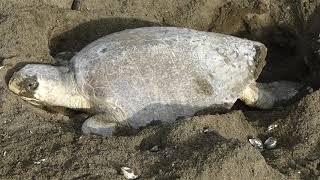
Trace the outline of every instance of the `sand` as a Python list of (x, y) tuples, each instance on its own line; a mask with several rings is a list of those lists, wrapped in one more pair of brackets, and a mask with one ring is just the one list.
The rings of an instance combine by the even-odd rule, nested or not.
[[(317, 179), (320, 174), (320, 104), (320, 80), (320, 36), (320, 0), (300, 0), (296, 1), (276, 0), (197, 0), (138, 0), (134, 1), (122, 0), (82, 0), (77, 10), (72, 10), (73, 0), (46, 0), (42, 1), (32, 0), (5, 0), (0, 3), (0, 59), (4, 67), (0, 71), (2, 79), (0, 87), (0, 179), (125, 179), (119, 168), (126, 166), (132, 168), (142, 179)], [(94, 136), (82, 136), (80, 128), (85, 116), (79, 114), (68, 116), (36, 108), (8, 91), (6, 84), (9, 78), (16, 68), (30, 62), (54, 63), (53, 56), (62, 51), (78, 51), (93, 40), (113, 32), (143, 26), (181, 26), (206, 31), (218, 32), (260, 41), (266, 44), (268, 48), (267, 64), (259, 78), (260, 83), (278, 80), (289, 80), (301, 82), (313, 87), (314, 91), (304, 93), (299, 97), (287, 104), (269, 111), (265, 111), (249, 108), (238, 101), (230, 112), (223, 114), (200, 115), (178, 121), (172, 124), (157, 124), (146, 127), (133, 134), (124, 134), (116, 137), (106, 138)], [(248, 138), (255, 137), (265, 140), (272, 135), (279, 140), (276, 149), (260, 152), (248, 143)], [(266, 130), (271, 123), (279, 126), (271, 131)]]

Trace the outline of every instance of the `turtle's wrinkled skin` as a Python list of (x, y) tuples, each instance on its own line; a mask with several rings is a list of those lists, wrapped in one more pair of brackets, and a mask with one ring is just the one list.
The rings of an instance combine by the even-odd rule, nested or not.
[[(91, 43), (74, 56), (67, 67), (60, 67), (48, 65), (31, 64), (26, 66), (14, 74), (9, 83), (9, 88), (14, 92), (34, 104), (40, 104), (48, 106), (61, 106), (76, 109), (84, 109), (95, 113), (105, 118), (90, 118), (83, 124), (83, 131), (87, 134), (97, 134), (105, 136), (111, 135), (116, 124), (125, 124), (135, 128), (146, 125), (155, 119), (168, 122), (173, 121), (180, 116), (192, 116), (195, 112), (207, 108), (218, 109), (229, 109), (239, 98), (249, 105), (264, 108), (270, 108), (282, 97), (273, 99), (275, 91), (270, 91), (261, 83), (258, 87), (255, 82), (265, 63), (265, 58), (267, 51), (266, 47), (261, 43), (221, 34), (198, 31), (184, 28), (166, 27), (145, 27), (136, 29), (126, 30), (103, 37)], [(299, 85), (294, 83), (287, 87), (280, 90), (295, 93)], [(34, 78), (37, 85), (31, 90), (26, 89), (28, 83), (26, 79)], [(27, 97), (23, 95), (24, 91), (29, 92)], [(287, 99), (292, 96), (282, 98)]]

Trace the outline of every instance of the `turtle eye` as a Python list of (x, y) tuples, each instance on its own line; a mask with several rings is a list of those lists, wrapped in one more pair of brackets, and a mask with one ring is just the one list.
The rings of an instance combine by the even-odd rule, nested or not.
[(25, 86), (26, 90), (30, 91), (34, 91), (38, 86), (39, 84), (36, 79), (37, 78), (31, 77), (33, 78), (27, 78), (25, 81)]

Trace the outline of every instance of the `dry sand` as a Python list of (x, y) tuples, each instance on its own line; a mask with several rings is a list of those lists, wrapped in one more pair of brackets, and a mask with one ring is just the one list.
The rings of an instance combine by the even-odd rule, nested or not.
[[(124, 179), (120, 172), (122, 166), (132, 167), (141, 179), (317, 179), (320, 175), (320, 91), (316, 91), (320, 87), (320, 53), (315, 52), (320, 49), (320, 0), (299, 0), (295, 1), (281, 0), (137, 0), (82, 0), (79, 6), (79, 11), (71, 10), (73, 0), (27, 0), (5, 0), (0, 2), (0, 60), (5, 66), (0, 72), (2, 79), (0, 90), (0, 179)], [(129, 28), (143, 26), (182, 26), (201, 30), (225, 33), (260, 41), (266, 44), (269, 49), (266, 66), (258, 81), (264, 82), (282, 79), (304, 82), (316, 89), (312, 93), (306, 94), (287, 105), (270, 111), (251, 109), (238, 102), (230, 113), (198, 116), (171, 124), (151, 125), (134, 134), (108, 138), (81, 135), (80, 127), (84, 119), (81, 115), (66, 116), (36, 108), (21, 100), (7, 90), (6, 82), (15, 68), (29, 62), (54, 63), (53, 57), (56, 53), (64, 51), (78, 51), (87, 44), (103, 35)], [(279, 139), (276, 149), (259, 152), (246, 141), (250, 137), (258, 137), (264, 140), (271, 136)], [(272, 131), (267, 133), (267, 127), (272, 123), (279, 126)], [(154, 152), (150, 151), (154, 146), (158, 146), (160, 151)], [(209, 128), (209, 133), (203, 133), (203, 128)]]

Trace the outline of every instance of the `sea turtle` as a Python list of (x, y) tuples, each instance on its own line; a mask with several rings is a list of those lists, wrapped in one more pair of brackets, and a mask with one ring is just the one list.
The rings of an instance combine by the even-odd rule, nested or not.
[(265, 84), (255, 82), (264, 67), (267, 49), (262, 43), (216, 33), (199, 31), (185, 28), (169, 27), (144, 27), (126, 30), (108, 35), (97, 40), (88, 45), (75, 55), (67, 66), (57, 66), (45, 64), (28, 64), (13, 74), (9, 82), (9, 89), (26, 101), (38, 106), (55, 106), (88, 111), (94, 115), (87, 119), (82, 126), (83, 134), (96, 134), (104, 136), (111, 136), (118, 125), (127, 125), (134, 128), (142, 127), (154, 120), (170, 122), (181, 116), (191, 116), (203, 109), (221, 110), (231, 108), (238, 98), (250, 106), (266, 109), (273, 107), (276, 103), (289, 99), (297, 93), (301, 85), (298, 83), (283, 81)]

